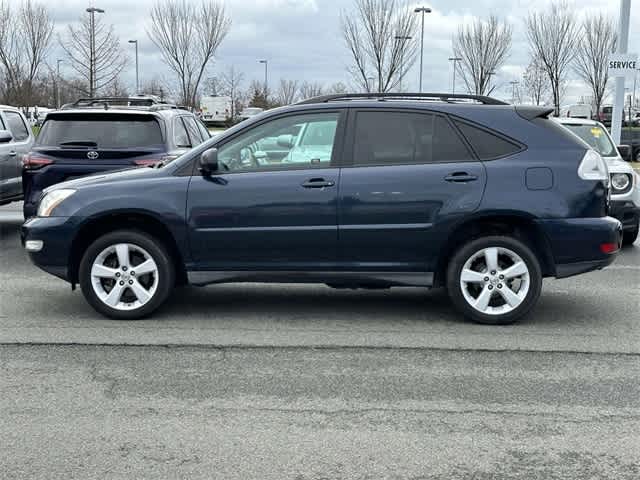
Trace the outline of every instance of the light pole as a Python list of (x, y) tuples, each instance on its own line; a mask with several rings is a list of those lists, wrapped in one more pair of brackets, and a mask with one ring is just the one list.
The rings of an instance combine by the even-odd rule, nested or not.
[(374, 85), (374, 77), (367, 77), (367, 93), (371, 93)]
[(264, 70), (265, 68), (264, 75), (264, 91), (265, 103), (267, 99), (268, 89), (268, 60), (264, 59), (260, 60), (259, 59), (259, 63), (264, 64)]
[(60, 63), (61, 63), (65, 61), (62, 59), (57, 59), (56, 78), (56, 105), (57, 109), (59, 109), (61, 104), (60, 99), (60, 83), (61, 79), (60, 74)]
[(102, 13), (106, 12), (102, 9), (94, 7), (90, 7), (85, 10), (90, 14), (90, 54), (89, 89), (90, 97), (93, 98), (95, 94), (95, 73), (96, 75), (95, 60), (96, 55), (95, 52), (95, 13)]
[(461, 57), (450, 57), (448, 60), (453, 62), (453, 73), (452, 90), (452, 94), (455, 94), (456, 78), (457, 63), (463, 60), (462, 59)]
[(514, 80), (509, 82), (512, 86), (512, 104), (515, 104), (516, 98), (516, 89), (518, 84), (519, 86), (519, 81)]
[(424, 44), (424, 29), (425, 13), (431, 13), (431, 9), (427, 7), (419, 7), (414, 10), (415, 13), (422, 13), (421, 24), (421, 44), (420, 61), (419, 84), (419, 93), (422, 93), (423, 77), (423, 66)]
[(400, 67), (400, 68), (399, 91), (402, 92), (402, 81), (404, 73), (403, 71), (404, 63), (404, 42), (408, 40), (411, 40), (413, 38), (411, 36), (395, 35), (395, 37), (394, 37), (396, 41), (400, 41), (402, 42), (400, 54), (401, 54)]
[(135, 44), (135, 55), (136, 75), (136, 94), (140, 94), (139, 87), (139, 74), (138, 53), (138, 40), (129, 40), (128, 43)]
[[(625, 76), (620, 76), (615, 78), (615, 92), (611, 123), (611, 135), (616, 145), (620, 144), (621, 137), (622, 121), (624, 114), (624, 102)], [(617, 38), (617, 54), (626, 54), (628, 49), (630, 14), (630, 6), (631, 0), (620, 0), (620, 9), (618, 26), (619, 30)]]

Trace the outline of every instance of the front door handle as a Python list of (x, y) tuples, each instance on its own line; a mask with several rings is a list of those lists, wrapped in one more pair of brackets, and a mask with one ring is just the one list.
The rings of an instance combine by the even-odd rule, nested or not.
[(470, 174), (466, 172), (456, 172), (446, 176), (444, 179), (448, 182), (459, 183), (464, 183), (478, 180), (478, 176)]
[(332, 181), (328, 181), (323, 178), (312, 178), (301, 184), (305, 188), (318, 188), (333, 187), (336, 183)]
[(12, 157), (17, 155), (17, 152), (15, 151), (10, 151), (8, 155)]

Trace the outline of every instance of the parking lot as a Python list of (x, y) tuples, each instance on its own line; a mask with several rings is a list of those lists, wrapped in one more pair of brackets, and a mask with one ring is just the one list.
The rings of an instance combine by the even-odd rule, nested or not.
[(122, 478), (212, 478), (204, 472), (217, 472), (220, 478), (636, 478), (640, 473), (640, 245), (625, 249), (611, 268), (570, 279), (545, 281), (541, 302), (529, 318), (511, 327), (494, 327), (469, 324), (450, 308), (445, 292), (407, 289), (372, 291), (336, 291), (323, 286), (255, 285), (244, 284), (179, 289), (153, 319), (127, 323), (102, 319), (86, 304), (80, 293), (32, 266), (19, 243), (20, 204), (0, 207), (0, 356), (4, 372), (0, 380), (1, 469), (5, 478), (43, 477)]

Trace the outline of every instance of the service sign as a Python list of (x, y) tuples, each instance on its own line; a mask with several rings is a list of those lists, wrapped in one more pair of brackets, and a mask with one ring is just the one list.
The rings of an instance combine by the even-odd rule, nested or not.
[(636, 72), (639, 67), (637, 59), (637, 54), (611, 54), (608, 59), (608, 64), (609, 76), (614, 77), (628, 77), (633, 78)]

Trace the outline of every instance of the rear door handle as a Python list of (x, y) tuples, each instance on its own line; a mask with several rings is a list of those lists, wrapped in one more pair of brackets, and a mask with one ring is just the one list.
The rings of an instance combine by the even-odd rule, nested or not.
[(318, 188), (333, 187), (336, 183), (332, 181), (328, 181), (323, 178), (312, 178), (301, 184), (305, 188)]
[(16, 156), (17, 154), (17, 152), (15, 151), (10, 151), (8, 155), (14, 157), (12, 156)]
[(460, 183), (464, 183), (478, 180), (478, 176), (469, 174), (466, 172), (456, 172), (446, 176), (444, 179), (448, 182)]

